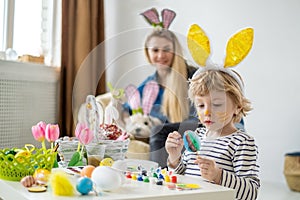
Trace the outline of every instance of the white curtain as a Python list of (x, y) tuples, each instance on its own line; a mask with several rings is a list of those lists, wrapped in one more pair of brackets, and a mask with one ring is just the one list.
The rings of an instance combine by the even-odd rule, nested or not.
[(45, 64), (52, 66), (60, 66), (61, 64), (61, 26), (62, 8), (62, 4), (61, 0), (51, 1), (53, 0), (46, 0), (48, 1), (43, 1), (43, 9), (42, 14), (43, 18), (42, 27), (43, 32), (42, 33), (42, 45), (43, 51), (45, 58)]

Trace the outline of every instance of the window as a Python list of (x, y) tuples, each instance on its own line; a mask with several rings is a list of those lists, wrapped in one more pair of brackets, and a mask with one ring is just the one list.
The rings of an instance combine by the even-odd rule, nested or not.
[(61, 0), (0, 0), (0, 13), (4, 13), (0, 17), (0, 51), (4, 52), (11, 47), (20, 56), (24, 55), (39, 56), (44, 56), (46, 64), (58, 66), (60, 65), (60, 56), (61, 34)]
[(41, 32), (42, 26), (41, 28), (42, 20), (42, 1), (38, 0), (30, 0), (28, 5), (28, 1), (20, 0), (15, 0), (14, 24), (13, 29), (13, 42), (12, 48), (20, 55), (28, 54), (37, 56), (44, 55), (43, 52), (41, 36), (42, 36)]
[(3, 51), (4, 49), (4, 45), (3, 47), (4, 43), (3, 32), (4, 32), (3, 30), (4, 24), (4, 1), (0, 1), (0, 11), (3, 11), (3, 12), (0, 12), (1, 13), (2, 13), (0, 16), (0, 51)]

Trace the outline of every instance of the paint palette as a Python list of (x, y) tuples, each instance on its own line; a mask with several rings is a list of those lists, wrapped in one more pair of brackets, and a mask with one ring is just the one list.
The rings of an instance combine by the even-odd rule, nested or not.
[(146, 171), (151, 171), (151, 169), (157, 169), (158, 167), (158, 163), (151, 161), (146, 160), (130, 159), (125, 159), (123, 160), (118, 160), (114, 162), (112, 167), (119, 170), (126, 172), (127, 171), (134, 172), (138, 172), (142, 170), (140, 169), (148, 170)]

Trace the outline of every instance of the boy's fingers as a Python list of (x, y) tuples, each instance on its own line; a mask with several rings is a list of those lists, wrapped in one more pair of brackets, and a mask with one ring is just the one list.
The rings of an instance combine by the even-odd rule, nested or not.
[(213, 163), (214, 161), (210, 159), (200, 156), (198, 156), (197, 159), (202, 163)]

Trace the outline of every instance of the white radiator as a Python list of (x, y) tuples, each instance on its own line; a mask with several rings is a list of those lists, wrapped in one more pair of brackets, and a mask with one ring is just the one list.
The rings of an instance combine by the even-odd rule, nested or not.
[(58, 68), (41, 65), (30, 63), (25, 63), (5, 61), (0, 61), (0, 148), (24, 147), (25, 144), (32, 144), (40, 146), (40, 143), (36, 142), (33, 137), (31, 131), (31, 127), (40, 121), (44, 121), (47, 123), (58, 123), (59, 93), (59, 85), (60, 69)]

